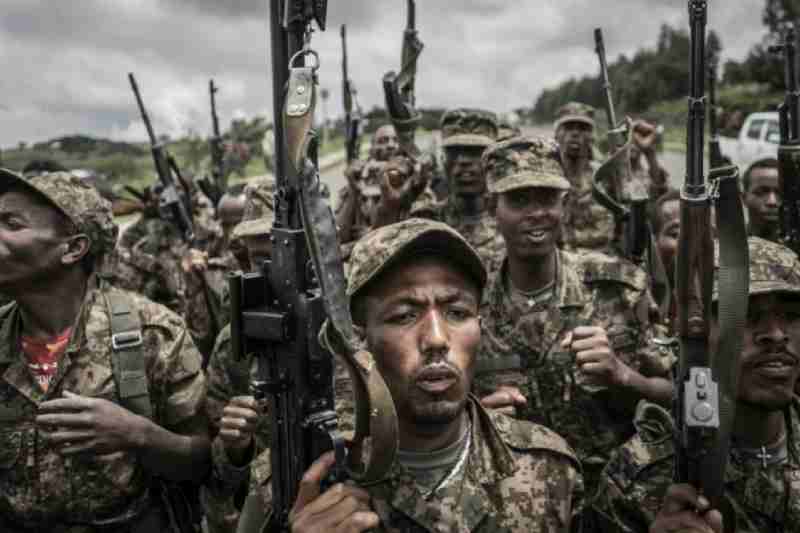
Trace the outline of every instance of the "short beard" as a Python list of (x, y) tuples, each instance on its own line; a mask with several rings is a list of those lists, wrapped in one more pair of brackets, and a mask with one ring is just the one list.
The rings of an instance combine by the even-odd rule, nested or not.
[(464, 412), (467, 401), (466, 397), (456, 401), (447, 401), (443, 400), (432, 402), (423, 406), (416, 406), (412, 404), (412, 416), (417, 427), (429, 429), (433, 433), (440, 431), (442, 426), (454, 421)]

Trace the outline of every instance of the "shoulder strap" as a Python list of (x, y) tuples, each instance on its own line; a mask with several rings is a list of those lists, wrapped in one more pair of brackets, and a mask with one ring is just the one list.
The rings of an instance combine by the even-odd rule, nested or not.
[(112, 369), (118, 393), (123, 407), (139, 415), (152, 419), (153, 415), (148, 388), (148, 381), (145, 369), (145, 361), (142, 351), (142, 337), (141, 324), (138, 316), (131, 307), (129, 296), (119, 291), (105, 290), (103, 292), (109, 315), (111, 334), (112, 356)]

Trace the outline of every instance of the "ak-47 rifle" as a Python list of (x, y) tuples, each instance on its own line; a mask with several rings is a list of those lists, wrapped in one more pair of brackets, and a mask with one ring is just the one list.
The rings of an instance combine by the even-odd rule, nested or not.
[[(288, 515), (295, 500), (303, 474), (322, 453), (333, 449), (336, 459), (331, 480), (340, 480), (346, 476), (365, 483), (381, 479), (392, 465), (397, 447), (397, 418), (388, 388), (374, 365), (371, 354), (353, 349), (355, 338), (333, 214), (320, 183), (316, 157), (317, 137), (311, 128), (316, 103), (318, 56), (310, 47), (312, 20), (324, 31), (327, 6), (325, 0), (270, 0), (270, 20), (276, 172), (275, 218), (272, 230), (272, 258), (251, 273), (230, 277), (232, 315), (231, 324), (232, 349), (236, 357), (254, 353), (256, 379), (252, 386), (257, 397), (266, 398), (270, 429), (271, 484), (272, 499), (267, 532), (289, 531)], [(350, 374), (355, 392), (355, 437), (349, 453), (338, 430), (334, 399), (334, 349)], [(258, 498), (247, 498), (238, 531), (260, 531), (263, 512)], [(375, 452), (365, 461), (361, 444), (370, 435)], [(327, 316), (324, 348), (317, 339)]]
[(138, 86), (133, 73), (129, 73), (129, 80), (150, 140), (152, 154), (157, 174), (162, 186), (162, 190), (159, 199), (159, 209), (170, 213), (172, 219), (178, 226), (186, 242), (192, 242), (194, 238), (193, 221), (191, 215), (191, 208), (187, 206), (189, 190), (185, 183), (182, 183), (187, 195), (182, 195), (178, 192), (177, 181), (183, 182), (177, 163), (167, 151), (165, 146), (157, 140), (150, 120), (142, 100)]
[(782, 194), (781, 219), (781, 232), (784, 244), (800, 255), (800, 106), (800, 91), (798, 87), (796, 60), (796, 33), (792, 26), (786, 30), (783, 43), (769, 48), (771, 52), (783, 52), (785, 63), (785, 74), (786, 92), (784, 102), (779, 106), (781, 142), (778, 150), (780, 190)]
[(212, 199), (215, 205), (218, 203), (219, 199), (227, 189), (227, 177), (224, 166), (224, 151), (223, 144), (216, 107), (216, 102), (215, 95), (219, 89), (214, 83), (213, 78), (209, 82), (209, 89), (212, 124), (212, 135), (209, 141), (212, 165), (211, 169), (214, 193), (212, 194), (217, 197)]
[(397, 131), (400, 146), (410, 153), (417, 152), (413, 142), (414, 132), (421, 118), (415, 106), (415, 81), (418, 59), (425, 45), (419, 39), (416, 27), (416, 9), (415, 0), (407, 0), (407, 24), (404, 32), (401, 59), (401, 67), (399, 75), (392, 71), (386, 73), (383, 78), (384, 93), (388, 112)]
[(345, 135), (346, 157), (348, 165), (360, 158), (361, 114), (361, 110), (357, 100), (357, 91), (352, 81), (349, 77), (347, 45), (346, 30), (346, 25), (342, 24), (340, 31), (342, 46), (342, 81), (343, 103), (345, 114)]
[(719, 137), (716, 95), (716, 87), (718, 68), (718, 58), (716, 54), (710, 53), (708, 59), (708, 73), (709, 121), (709, 130), (710, 136), (708, 145), (709, 149), (709, 159), (711, 168), (718, 168), (730, 164), (730, 161), (722, 154)]
[[(731, 431), (735, 414), (738, 361), (741, 353), (743, 327), (747, 312), (749, 279), (748, 270), (749, 261), (743, 210), (738, 191), (738, 171), (736, 167), (717, 168), (710, 171), (710, 190), (703, 175), (705, 103), (705, 54), (706, 0), (688, 0), (691, 29), (690, 86), (687, 132), (687, 172), (680, 203), (680, 228), (676, 274), (677, 328), (680, 350), (675, 396), (676, 446), (675, 481), (690, 483), (709, 499), (713, 507), (720, 509)], [(718, 317), (720, 332), (716, 354), (711, 354), (709, 342), (714, 271), (714, 248), (710, 215), (712, 200), (716, 200), (716, 214), (719, 233)]]
[(630, 157), (629, 129), (627, 121), (618, 124), (615, 112), (612, 87), (608, 72), (602, 29), (596, 28), (594, 34), (597, 54), (599, 60), (608, 126), (609, 159), (598, 168), (593, 177), (593, 197), (611, 212), (615, 220), (615, 237), (623, 256), (636, 263), (643, 263), (648, 260), (646, 253), (650, 248), (650, 233), (647, 216), (647, 209), (649, 198), (646, 185), (632, 176)]

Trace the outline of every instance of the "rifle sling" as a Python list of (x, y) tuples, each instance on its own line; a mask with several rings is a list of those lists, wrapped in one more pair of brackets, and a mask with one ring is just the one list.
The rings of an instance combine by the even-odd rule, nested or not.
[(722, 487), (729, 453), (729, 445), (735, 414), (739, 363), (743, 342), (743, 334), (748, 310), (749, 288), (749, 255), (745, 219), (739, 191), (737, 166), (712, 169), (709, 174), (709, 182), (718, 179), (719, 194), (716, 200), (716, 223), (719, 233), (718, 319), (719, 323), (719, 345), (712, 362), (712, 377), (718, 382), (720, 418), (720, 425), (715, 444), (717, 465), (705, 473), (710, 477), (716, 478), (710, 483), (710, 487)]
[[(356, 427), (353, 451), (349, 456), (349, 476), (363, 484), (379, 481), (387, 475), (394, 461), (398, 443), (398, 423), (391, 395), (382, 377), (375, 367), (373, 356), (365, 351), (355, 351), (353, 327), (335, 222), (330, 206), (322, 193), (317, 168), (312, 162), (316, 146), (316, 137), (311, 130), (315, 101), (315, 82), (313, 69), (309, 67), (291, 67), (284, 118), (288, 158), (299, 178), (300, 206), (306, 239), (322, 293), (328, 320), (323, 330), (333, 327), (339, 342), (335, 351), (328, 342), (326, 347), (332, 353), (340, 354), (352, 379), (355, 395)], [(364, 468), (360, 468), (361, 446), (368, 435), (372, 440), (371, 449), (378, 452), (371, 454)]]
[(104, 290), (103, 293), (108, 311), (110, 324), (112, 347), (112, 370), (120, 400), (121, 405), (127, 409), (139, 415), (152, 419), (153, 412), (148, 389), (148, 381), (142, 349), (142, 337), (141, 324), (138, 316), (132, 308), (129, 301), (129, 296), (113, 290)]

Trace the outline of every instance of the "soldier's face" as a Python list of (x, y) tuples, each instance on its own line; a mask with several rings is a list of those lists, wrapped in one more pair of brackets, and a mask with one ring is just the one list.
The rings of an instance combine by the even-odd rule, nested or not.
[(549, 255), (554, 250), (559, 235), (564, 209), (565, 192), (557, 189), (536, 187), (528, 187), (503, 193), (498, 196), (495, 213), (498, 229), (504, 238), (508, 254), (521, 259)]
[(663, 203), (660, 209), (661, 225), (660, 230), (656, 238), (657, 249), (668, 276), (674, 287), (674, 280), (675, 260), (677, 253), (677, 249), (680, 226), (680, 206), (679, 201), (675, 200)]
[(455, 420), (463, 410), (472, 381), (474, 361), (480, 341), (480, 327), (478, 315), (479, 295), (476, 287), (464, 274), (440, 259), (427, 257), (396, 267), (381, 278), (381, 283), (365, 295), (366, 335), (368, 346), (376, 358), (376, 363), (392, 394), (401, 423), (409, 427), (434, 431), (439, 426)]
[[(741, 358), (739, 366), (740, 370), (738, 389), (738, 401), (758, 410), (771, 411), (783, 408), (791, 402), (794, 387), (800, 374), (800, 299), (777, 294), (764, 294), (750, 297)], [(719, 335), (718, 324), (713, 319), (711, 335), (712, 349), (716, 347)]]
[(593, 130), (592, 126), (583, 122), (573, 121), (562, 124), (559, 128), (556, 134), (556, 139), (560, 146), (561, 152), (566, 156), (572, 158), (577, 158), (586, 156), (590, 153), (593, 140)]
[(394, 127), (390, 125), (385, 125), (377, 129), (372, 140), (371, 152), (372, 158), (381, 161), (387, 161), (397, 153), (399, 147), (397, 134)]
[(9, 294), (17, 294), (44, 279), (53, 279), (61, 269), (63, 254), (67, 251), (63, 245), (66, 241), (65, 235), (64, 220), (56, 209), (43, 204), (41, 200), (27, 192), (12, 190), (0, 196), (0, 291)]
[(486, 189), (486, 179), (481, 169), (480, 162), (484, 148), (477, 146), (454, 146), (445, 148), (445, 169), (451, 185), (451, 192), (460, 196), (479, 195), (484, 193)]
[(779, 220), (779, 212), (782, 201), (781, 191), (779, 185), (778, 169), (774, 168), (756, 168), (751, 171), (750, 178), (750, 185), (744, 196), (744, 202), (747, 207), (751, 221), (759, 225), (770, 224), (777, 224)]

